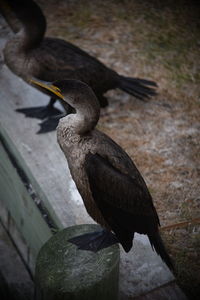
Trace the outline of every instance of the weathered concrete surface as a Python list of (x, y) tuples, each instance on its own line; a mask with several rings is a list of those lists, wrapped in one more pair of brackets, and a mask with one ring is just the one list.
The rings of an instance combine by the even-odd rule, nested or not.
[[(16, 108), (45, 104), (47, 103), (48, 98), (25, 83), (10, 72), (4, 64), (0, 71), (0, 80), (1, 84), (0, 97), (1, 106), (0, 113), (0, 120), (15, 144), (40, 185), (56, 213), (62, 222), (63, 227), (70, 226), (76, 224), (93, 222), (91, 218), (87, 215), (80, 196), (77, 191), (69, 173), (66, 160), (56, 141), (56, 133), (54, 132), (43, 135), (35, 135), (39, 128), (38, 124), (38, 120), (26, 118), (21, 114), (15, 112)], [(136, 235), (133, 248), (127, 255), (121, 250), (120, 281), (120, 287), (121, 295), (126, 298), (146, 292), (154, 288), (174, 280), (173, 276), (158, 256), (154, 253), (145, 237)]]
[(187, 299), (183, 292), (181, 290), (174, 281), (172, 283), (165, 285), (152, 291), (151, 292), (141, 296), (134, 298), (136, 300), (167, 300), (172, 299), (170, 300), (176, 299), (181, 300), (185, 300)]

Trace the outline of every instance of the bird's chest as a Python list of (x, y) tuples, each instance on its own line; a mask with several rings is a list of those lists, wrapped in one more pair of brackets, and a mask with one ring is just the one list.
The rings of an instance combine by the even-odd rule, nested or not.
[[(79, 147), (81, 141), (80, 136), (72, 134), (71, 133), (67, 128), (65, 129), (60, 129), (59, 125), (57, 128), (57, 139), (59, 144), (67, 159), (79, 152), (79, 149), (76, 148)], [(77, 149), (77, 152), (76, 150)]]
[(60, 128), (58, 125), (57, 130), (57, 136), (58, 142), (67, 160), (69, 169), (72, 176), (79, 190), (80, 188), (83, 193), (83, 189), (84, 190), (82, 187), (84, 187), (86, 183), (85, 181), (87, 177), (85, 173), (85, 169), (84, 166), (85, 162), (85, 158), (87, 154), (91, 149), (90, 140), (87, 138), (83, 138), (73, 133), (67, 128)]
[(91, 191), (90, 186), (85, 168), (86, 155), (90, 152), (95, 154), (96, 150), (96, 144), (95, 140), (88, 136), (84, 138), (77, 135), (71, 135), (70, 130), (57, 126), (57, 136), (59, 144), (67, 159), (70, 172), (78, 190), (82, 197), (84, 204), (89, 215), (98, 223), (107, 228), (109, 228), (107, 224), (97, 206), (93, 198)]
[(66, 129), (61, 128), (61, 130), (58, 125), (57, 132), (57, 136), (58, 142), (68, 162), (68, 163), (71, 173), (74, 173), (84, 168), (85, 157), (92, 147), (91, 148), (91, 143), (89, 138), (88, 137), (84, 138), (77, 134), (71, 133), (71, 131), (66, 128)]

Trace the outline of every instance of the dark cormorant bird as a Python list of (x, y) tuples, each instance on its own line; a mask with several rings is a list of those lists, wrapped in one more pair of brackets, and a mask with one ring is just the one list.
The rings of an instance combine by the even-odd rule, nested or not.
[[(126, 77), (107, 67), (94, 57), (72, 44), (61, 39), (56, 38), (44, 37), (46, 29), (46, 20), (39, 6), (33, 0), (2, 0), (7, 3), (20, 21), (22, 25), (22, 29), (10, 40), (6, 44), (4, 51), (5, 62), (12, 71), (26, 81), (31, 77), (50, 82), (61, 79), (75, 79), (80, 80), (88, 84), (94, 91), (99, 101), (101, 107), (105, 107), (108, 103), (106, 99), (103, 94), (108, 90), (118, 88), (140, 99), (145, 99), (156, 94), (155, 90), (156, 84), (155, 82), (143, 79)], [(17, 111), (25, 113), (26, 116), (44, 119), (48, 116), (58, 114), (58, 110), (54, 108), (54, 104), (57, 99), (55, 95), (51, 97), (49, 104), (45, 107), (39, 107), (19, 109)], [(71, 112), (71, 108), (65, 105), (66, 114)], [(58, 119), (53, 126), (54, 130), (57, 127)], [(7, 14), (5, 9), (4, 15)], [(49, 129), (44, 128), (44, 131)]]
[(105, 229), (100, 232), (91, 233), (76, 237), (69, 241), (75, 243), (79, 248), (93, 251), (97, 251), (114, 243), (120, 242), (126, 252), (130, 251), (135, 232), (147, 235), (152, 246), (168, 266), (169, 268), (173, 268), (170, 258), (166, 251), (159, 233), (159, 219), (150, 194), (144, 180), (133, 162), (124, 150), (109, 137), (95, 128), (99, 119), (100, 111), (99, 103), (92, 89), (86, 84), (77, 80), (62, 80), (47, 84), (33, 80), (32, 85), (38, 85), (59, 98), (66, 102), (75, 109), (76, 113), (68, 115), (60, 119), (57, 129), (57, 140), (67, 160), (72, 177), (81, 195), (88, 213), (92, 218)]

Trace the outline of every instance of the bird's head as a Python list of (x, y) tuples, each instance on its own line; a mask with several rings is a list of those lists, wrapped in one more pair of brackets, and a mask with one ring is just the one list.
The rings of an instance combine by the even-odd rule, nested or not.
[(31, 85), (32, 85), (36, 87), (47, 94), (49, 94), (49, 96), (60, 99), (68, 104), (77, 110), (79, 109), (87, 106), (87, 107), (91, 106), (98, 111), (100, 110), (100, 106), (95, 94), (94, 93), (92, 89), (86, 84), (81, 81), (72, 79), (70, 80), (59, 80), (52, 82), (47, 82), (36, 79), (31, 79), (30, 81)]

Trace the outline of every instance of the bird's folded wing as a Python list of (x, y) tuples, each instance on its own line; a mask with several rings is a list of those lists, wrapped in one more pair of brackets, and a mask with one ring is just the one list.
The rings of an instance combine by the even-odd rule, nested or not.
[(90, 187), (94, 200), (105, 219), (111, 228), (116, 234), (118, 238), (126, 250), (128, 252), (132, 244), (132, 239), (135, 232), (143, 233), (146, 234), (157, 231), (159, 220), (155, 208), (154, 208), (150, 194), (144, 192), (144, 188), (136, 179), (134, 180), (127, 175), (122, 173), (114, 167), (104, 158), (98, 154), (93, 154), (89, 153), (86, 157), (85, 166), (86, 173), (89, 181)]
[(155, 216), (155, 209), (153, 205), (152, 199), (143, 180), (141, 180), (141, 176), (138, 172), (136, 177), (132, 177), (127, 174), (125, 174), (115, 167), (105, 158), (98, 154), (93, 154), (89, 153), (86, 157), (85, 165), (85, 169), (89, 180), (91, 191), (93, 195), (94, 199), (97, 204), (104, 203), (134, 215), (144, 215)]

